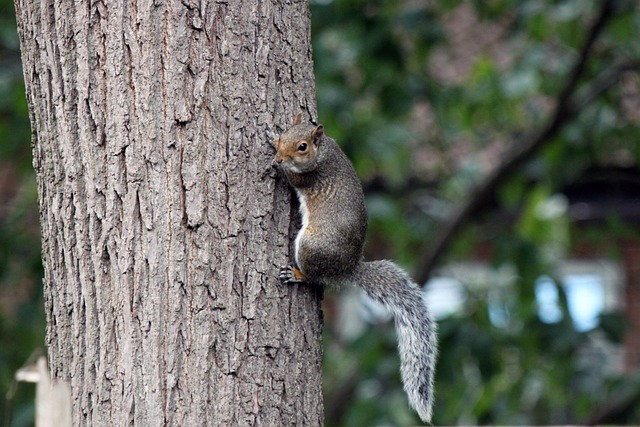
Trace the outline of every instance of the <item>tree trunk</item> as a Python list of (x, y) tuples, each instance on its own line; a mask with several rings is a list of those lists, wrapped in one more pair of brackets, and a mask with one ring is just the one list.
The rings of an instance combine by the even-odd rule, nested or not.
[(306, 287), (282, 287), (277, 280), (278, 267), (286, 263), (290, 231), (290, 191), (270, 168), (273, 153), (266, 136), (271, 125), (288, 125), (301, 107), (316, 116), (308, 5), (304, 2), (258, 1), (140, 1), (15, 0), (33, 135), (34, 166), (37, 174), (41, 214), (48, 349), (52, 375), (71, 386), (74, 426), (322, 425), (323, 417), (321, 394), (321, 318), (318, 293)]

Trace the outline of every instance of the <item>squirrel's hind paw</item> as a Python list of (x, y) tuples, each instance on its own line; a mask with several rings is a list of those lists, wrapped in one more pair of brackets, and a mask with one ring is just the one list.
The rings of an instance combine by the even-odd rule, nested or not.
[(282, 284), (300, 284), (305, 282), (305, 278), (303, 274), (296, 268), (290, 265), (283, 267), (280, 271), (279, 277)]

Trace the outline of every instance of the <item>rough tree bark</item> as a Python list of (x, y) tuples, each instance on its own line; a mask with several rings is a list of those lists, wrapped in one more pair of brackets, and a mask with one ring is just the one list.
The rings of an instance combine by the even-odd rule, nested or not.
[(48, 350), (52, 374), (71, 386), (74, 425), (102, 426), (293, 425), (322, 425), (323, 417), (321, 394), (321, 317), (318, 295), (308, 288), (281, 287), (276, 280), (278, 267), (286, 263), (290, 224), (289, 191), (270, 169), (272, 154), (266, 136), (269, 126), (288, 124), (302, 106), (315, 117), (315, 101), (308, 6), (305, 1), (247, 0), (242, 1), (144, 0), (82, 1), (73, 0), (15, 0), (33, 134), (33, 151), (41, 211)]

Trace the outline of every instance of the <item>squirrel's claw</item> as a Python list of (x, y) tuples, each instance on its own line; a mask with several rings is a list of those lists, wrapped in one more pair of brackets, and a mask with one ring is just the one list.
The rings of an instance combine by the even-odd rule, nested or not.
[(296, 268), (290, 265), (288, 265), (280, 269), (279, 278), (282, 284), (300, 284), (305, 282), (305, 278), (303, 274)]

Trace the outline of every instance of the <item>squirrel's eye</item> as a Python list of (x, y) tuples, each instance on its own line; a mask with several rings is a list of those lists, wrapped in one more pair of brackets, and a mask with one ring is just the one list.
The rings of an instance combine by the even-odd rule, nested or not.
[(305, 152), (307, 150), (308, 146), (308, 144), (303, 142), (304, 143), (299, 144), (298, 147), (298, 151), (301, 152)]

